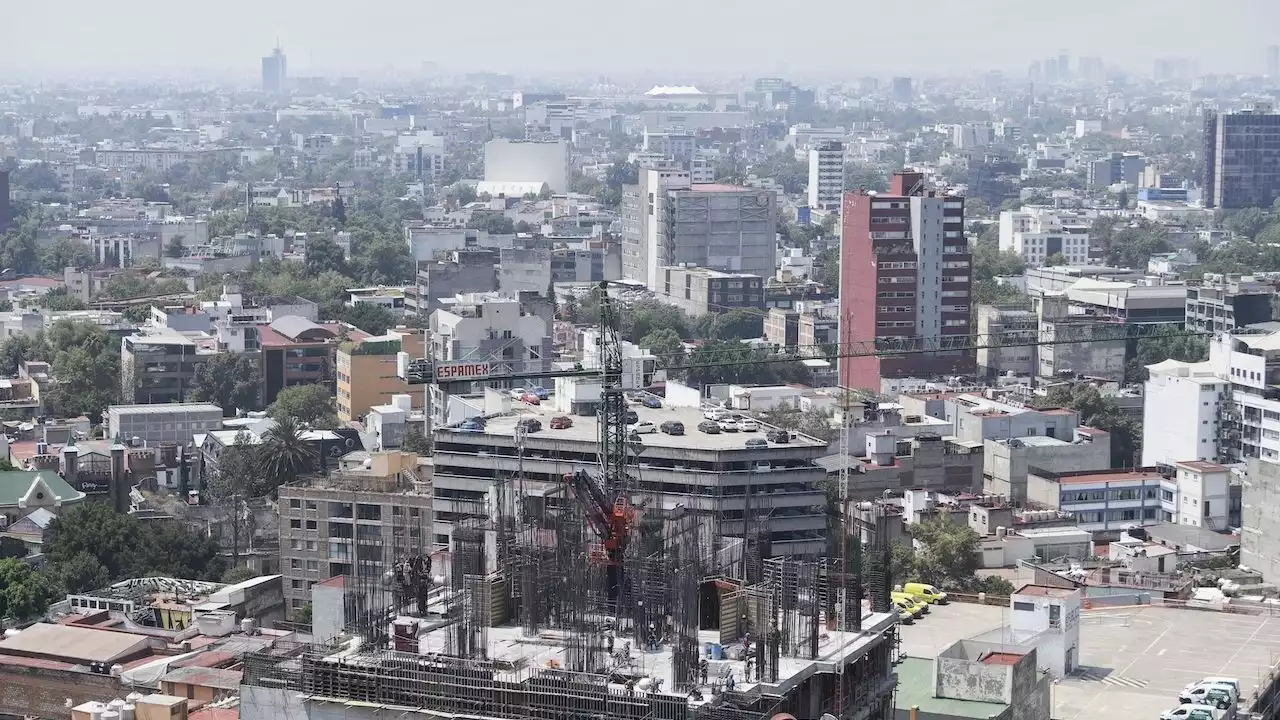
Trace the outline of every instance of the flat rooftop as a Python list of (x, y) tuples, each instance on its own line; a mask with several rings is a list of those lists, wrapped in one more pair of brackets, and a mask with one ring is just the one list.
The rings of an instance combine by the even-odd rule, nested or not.
[[(943, 716), (984, 719), (999, 715), (1008, 706), (998, 703), (935, 697), (934, 663), (933, 658), (905, 657), (895, 668), (898, 678), (895, 706), (901, 713), (916, 705), (919, 712), (927, 716)], [(921, 624), (929, 622), (927, 617)]]
[[(640, 421), (652, 422), (656, 427), (667, 421), (678, 421), (683, 423), (686, 433), (682, 436), (674, 436), (659, 432), (641, 435), (642, 444), (649, 447), (683, 450), (710, 450), (714, 451), (745, 450), (745, 441), (753, 439), (766, 440), (767, 431), (774, 428), (762, 422), (758, 431), (711, 434), (701, 433), (696, 426), (705, 419), (700, 409), (668, 406), (665, 401), (662, 408), (647, 408), (640, 404), (629, 404), (629, 409), (635, 411)], [(599, 439), (599, 428), (596, 416), (571, 415), (554, 409), (555, 395), (535, 406), (513, 399), (511, 414), (490, 418), (482, 434), (514, 438), (516, 424), (523, 418), (535, 418), (541, 421), (542, 429), (531, 436), (540, 440), (561, 440), (595, 444)], [(793, 432), (790, 442), (783, 444), (768, 442), (769, 449), (805, 448), (826, 449), (826, 442)], [(567, 415), (572, 421), (572, 427), (565, 429), (550, 429), (550, 419)]]
[[(1240, 679), (1243, 700), (1249, 701), (1258, 683), (1280, 655), (1280, 618), (1145, 606), (1129, 606), (1084, 611), (1081, 615), (1080, 671), (1053, 686), (1054, 720), (1092, 720), (1096, 718), (1153, 718), (1177, 705), (1176, 695), (1185, 686), (1206, 676), (1226, 676)], [(1009, 608), (953, 602), (945, 606), (932, 606), (930, 614), (914, 624), (899, 628), (902, 655), (930, 663), (937, 654), (956, 642), (1000, 629), (1009, 619)], [(904, 692), (902, 685), (898, 690), (900, 708)]]
[[(881, 637), (882, 631), (896, 624), (896, 616), (884, 613), (871, 613), (864, 602), (863, 632), (822, 631), (819, 637), (818, 653), (815, 659), (784, 657), (780, 659), (779, 681), (776, 685), (759, 681), (759, 673), (753, 674), (753, 682), (746, 682), (746, 661), (728, 659), (708, 661), (708, 684), (700, 687), (706, 697), (711, 697), (712, 686), (732, 673), (738, 691), (750, 692), (758, 687), (766, 694), (785, 693), (796, 683), (819, 671), (833, 671), (840, 662), (856, 659)], [(566, 667), (567, 634), (559, 630), (544, 630), (536, 637), (526, 637), (520, 626), (488, 627), (488, 659), (513, 663), (517, 669), (526, 662), (528, 667)], [(661, 679), (663, 692), (674, 692), (673, 647), (666, 643), (654, 652), (632, 646), (630, 660), (617, 665), (617, 669)], [(419, 636), (419, 653), (447, 653), (449, 625), (442, 625)], [(699, 631), (698, 648), (711, 644), (719, 645), (719, 630)], [(630, 640), (620, 637), (615, 640), (615, 653), (621, 653)], [(625, 685), (617, 683), (616, 690), (625, 690)]]

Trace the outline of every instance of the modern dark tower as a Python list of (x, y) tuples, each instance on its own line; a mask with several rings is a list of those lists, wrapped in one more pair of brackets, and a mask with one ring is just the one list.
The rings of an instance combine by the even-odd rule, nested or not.
[(1271, 208), (1280, 195), (1280, 116), (1267, 103), (1256, 103), (1252, 108), (1230, 113), (1205, 112), (1204, 140), (1205, 144), (1204, 202), (1206, 207), (1219, 207), (1230, 209), (1254, 207)]
[(9, 171), (5, 170), (0, 170), (0, 232), (6, 231), (12, 223), (13, 219), (13, 214), (10, 196)]
[(268, 94), (280, 94), (285, 91), (287, 83), (287, 67), (286, 56), (278, 45), (271, 54), (262, 58), (262, 77), (263, 91)]

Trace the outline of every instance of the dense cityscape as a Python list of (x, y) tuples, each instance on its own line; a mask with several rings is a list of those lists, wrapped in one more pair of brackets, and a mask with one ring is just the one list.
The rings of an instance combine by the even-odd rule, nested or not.
[(178, 69), (118, 78), (24, 65), (0, 81), (0, 719), (115, 720), (882, 720), (1158, 718), (1162, 720), (1276, 720), (1280, 704), (1280, 108), (1280, 44), (1235, 47), (1236, 69), (1176, 49), (1136, 62), (1071, 50), (1070, 34), (1048, 33), (1024, 68), (968, 72), (809, 70), (781, 55), (743, 60), (778, 72), (670, 70), (547, 72), (434, 54), (411, 69), (337, 71), (277, 39), (230, 69), (183, 80)]

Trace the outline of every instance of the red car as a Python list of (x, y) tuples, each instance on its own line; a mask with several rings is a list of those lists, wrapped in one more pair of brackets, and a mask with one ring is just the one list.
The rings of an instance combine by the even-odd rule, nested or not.
[(520, 400), (528, 404), (535, 405), (540, 405), (540, 399), (534, 394), (527, 392), (520, 396)]
[(567, 416), (558, 416), (551, 419), (550, 424), (550, 429), (566, 429), (572, 427), (572, 419)]

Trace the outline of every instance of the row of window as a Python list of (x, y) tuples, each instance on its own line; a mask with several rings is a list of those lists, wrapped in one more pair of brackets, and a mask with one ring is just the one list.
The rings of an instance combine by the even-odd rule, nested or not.
[(1100, 523), (1110, 521), (1125, 521), (1154, 520), (1157, 516), (1157, 508), (1138, 508), (1106, 511), (1085, 511), (1072, 513), (1080, 523)]
[(1076, 490), (1062, 491), (1060, 503), (1100, 502), (1106, 500), (1109, 494), (1110, 500), (1127, 500), (1150, 499), (1154, 500), (1157, 496), (1157, 488), (1153, 486), (1142, 488), (1119, 488), (1107, 490)]

